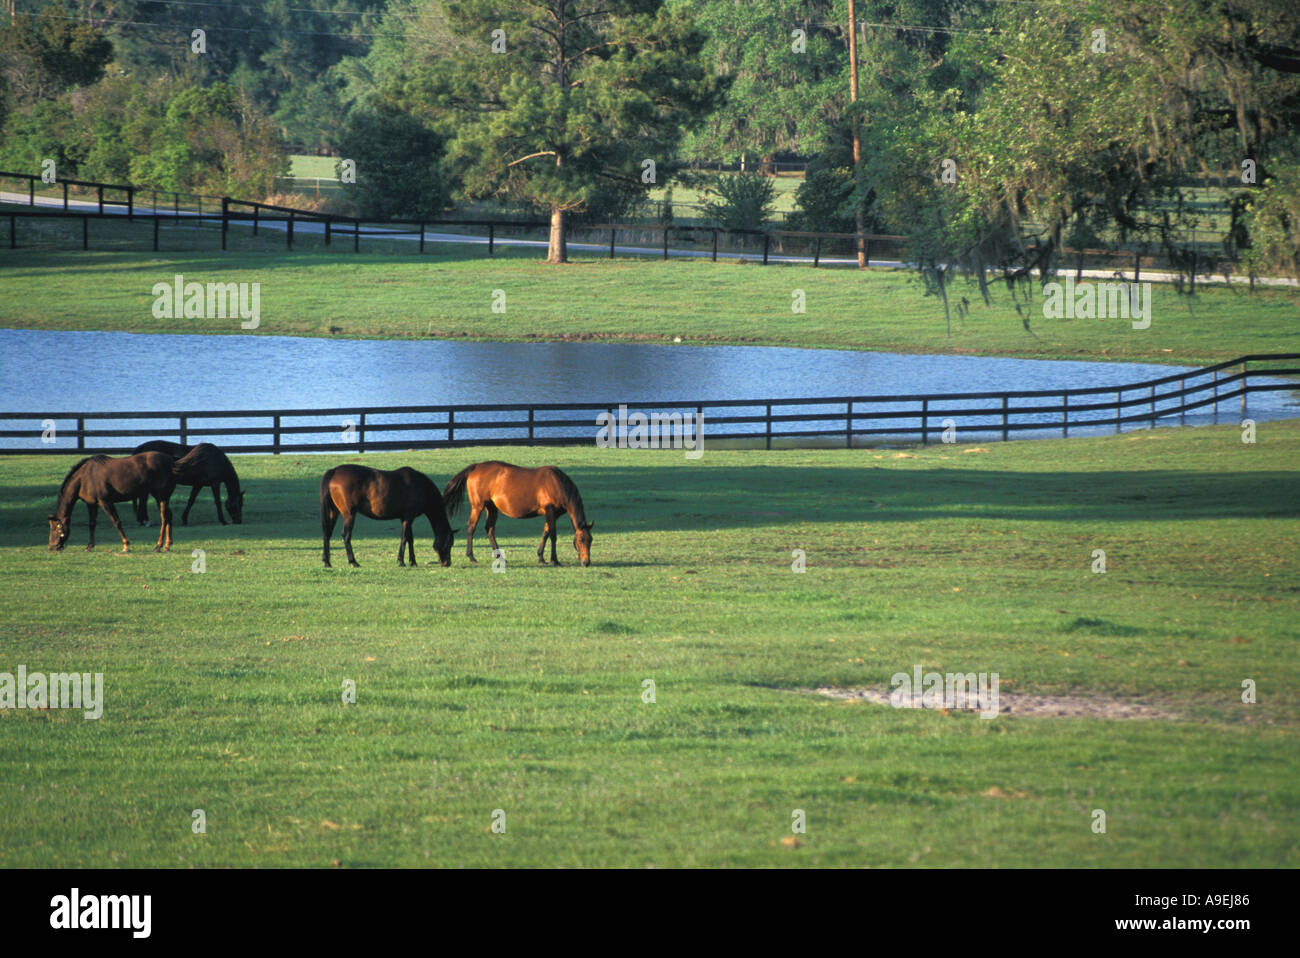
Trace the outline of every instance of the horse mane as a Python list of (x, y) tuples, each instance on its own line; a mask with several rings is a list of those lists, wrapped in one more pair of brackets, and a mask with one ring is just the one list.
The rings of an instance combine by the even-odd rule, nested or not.
[(88, 462), (95, 460), (106, 460), (108, 457), (102, 454), (98, 454), (84, 458), (72, 466), (60, 485), (59, 494), (61, 498), (73, 476)]
[(581, 495), (575, 483), (559, 468), (552, 466), (551, 470), (559, 482), (566, 496), (572, 504), (572, 509), (580, 521), (585, 521), (585, 511)]

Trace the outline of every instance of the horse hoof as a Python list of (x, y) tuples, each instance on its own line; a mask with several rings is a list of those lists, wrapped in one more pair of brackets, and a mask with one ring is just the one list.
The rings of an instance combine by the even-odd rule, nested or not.
[(323, 567), (326, 568), (332, 568), (331, 564), (328, 560), (323, 562)]
[(85, 551), (89, 552), (93, 550), (94, 546), (93, 545), (89, 545), (85, 547)]
[(354, 560), (350, 560), (349, 565), (353, 567), (359, 568), (360, 564)]

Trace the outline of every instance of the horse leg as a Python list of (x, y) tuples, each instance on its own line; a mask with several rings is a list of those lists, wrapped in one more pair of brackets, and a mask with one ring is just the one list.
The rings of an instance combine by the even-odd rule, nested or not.
[(188, 501), (182, 515), (182, 525), (188, 525), (188, 516), (191, 510), (194, 505), (201, 488), (199, 485), (192, 486)]
[(472, 508), (467, 531), (467, 555), (468, 559), (472, 564), (478, 561), (474, 558), (472, 545), (474, 533), (478, 523), (483, 508), (482, 504), (477, 504)]
[(344, 521), (343, 530), (343, 539), (348, 560), (350, 565), (359, 568), (359, 564), (355, 559), (351, 543), (351, 539), (352, 531), (355, 520), (355, 513), (348, 513), (343, 516)]
[[(90, 552), (94, 547), (95, 528), (98, 514), (98, 506), (94, 503), (88, 503), (89, 540), (85, 550)], [(69, 526), (71, 522), (71, 513), (69, 513)]]
[(129, 552), (129, 542), (121, 523), (114, 504), (110, 502), (101, 502), (102, 507), (110, 519), (122, 540), (124, 553)]
[(401, 537), (399, 543), (399, 551), (398, 560), (400, 566), (405, 566), (405, 555), (408, 537), (411, 533), (411, 523), (409, 519), (403, 517), (401, 521)]
[(409, 553), (410, 565), (414, 567), (417, 564), (414, 551), (414, 538), (413, 527), (415, 516), (412, 516), (406, 523), (406, 540)]
[(228, 524), (223, 512), (219, 489), (219, 482), (214, 482), (211, 486), (212, 491), (216, 505), (217, 514), (220, 524), (224, 525)]
[(549, 536), (552, 519), (549, 509), (544, 514), (545, 520), (542, 537), (537, 550), (538, 563), (545, 564), (545, 546)]
[(169, 498), (158, 498), (161, 525), (159, 539), (154, 551), (170, 552), (173, 541), (172, 534), (172, 514)]
[(322, 560), (325, 567), (330, 567), (330, 542), (339, 513), (331, 501), (328, 506), (322, 510), (323, 553)]
[(559, 566), (556, 548), (559, 511), (552, 508), (547, 510), (547, 514), (550, 532), (551, 548), (551, 565)]
[(495, 558), (499, 552), (496, 540), (494, 535), (496, 522), (499, 514), (498, 508), (492, 502), (486, 502), (485, 506), (487, 514), (486, 525), (486, 531), (488, 535), (493, 557)]
[(147, 512), (147, 494), (136, 498), (133, 503), (136, 515), (137, 521), (140, 526), (149, 526), (149, 522)]

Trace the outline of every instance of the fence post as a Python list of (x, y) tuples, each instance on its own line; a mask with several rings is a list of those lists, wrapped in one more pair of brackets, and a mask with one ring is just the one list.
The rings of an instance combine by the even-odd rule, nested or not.
[(716, 228), (712, 230), (712, 261), (716, 263), (717, 259), (718, 231)]
[(448, 409), (448, 442), (450, 443), (454, 441), (454, 416), (455, 412), (454, 408)]
[(188, 417), (183, 415), (179, 417), (179, 432), (181, 445), (188, 447)]
[(365, 449), (366, 413), (364, 410), (359, 415), (358, 434), (359, 452), (364, 453)]
[(1242, 377), (1241, 382), (1241, 411), (1243, 418), (1247, 410), (1248, 375), (1247, 365), (1247, 361), (1243, 358), (1241, 369), (1241, 373)]
[(222, 219), (221, 228), (221, 250), (227, 251), (228, 225), (228, 208), (229, 198), (223, 195), (221, 203), (221, 215)]
[(528, 412), (528, 438), (530, 442), (534, 439), (534, 415), (535, 411), (533, 407), (530, 406)]
[(923, 399), (921, 413), (921, 440), (923, 445), (927, 443), (928, 402), (928, 399)]
[(846, 404), (846, 448), (852, 448), (852, 413), (853, 403), (850, 399)]
[(1008, 425), (1008, 411), (1009, 397), (1004, 394), (1001, 398), (1002, 432), (1002, 440), (1007, 441), (1009, 432)]
[(254, 213), (253, 218), (253, 225), (252, 232), (254, 236), (258, 235), (260, 206), (254, 205), (253, 209)]
[(489, 256), (494, 255), (495, 227), (495, 223), (489, 223), (489, 239), (488, 248)]
[(328, 247), (331, 243), (331, 221), (328, 217), (325, 219), (324, 230), (324, 245)]
[(103, 186), (101, 185), (97, 188), (98, 200), (98, 211), (102, 216), (103, 212)]
[(178, 192), (173, 192), (174, 204), (174, 219), (179, 223), (179, 196)]
[(425, 249), (425, 223), (422, 221), (420, 224), (419, 252), (423, 253)]
[(156, 213), (153, 216), (153, 226), (152, 247), (154, 252), (157, 252), (159, 248), (159, 228), (158, 217)]
[(277, 414), (273, 416), (273, 454), (279, 454), (281, 450), (281, 416)]
[(287, 248), (292, 250), (295, 217), (294, 219), (294, 214), (291, 210), (287, 224)]
[(359, 251), (360, 220), (356, 219), (354, 223), (354, 253)]
[(1115, 424), (1115, 430), (1118, 435), (1122, 430), (1121, 418), (1122, 416), (1122, 390), (1116, 390), (1116, 397)]
[(135, 188), (128, 185), (127, 192), (128, 218), (128, 222), (133, 221), (134, 197)]
[(82, 238), (83, 242), (83, 251), (88, 250), (88, 214), (83, 213), (82, 218), (83, 234)]
[(610, 234), (610, 243), (609, 258), (611, 259), (615, 258), (616, 229), (611, 225)]
[(1062, 415), (1062, 434), (1063, 438), (1068, 437), (1068, 392), (1063, 392)]
[(29, 177), (29, 206), (34, 207), (34, 189), (35, 177)]
[(819, 235), (816, 239), (815, 245), (813, 267), (817, 268), (819, 263), (821, 244), (821, 236)]
[(63, 207), (64, 211), (68, 211), (68, 184), (65, 180), (62, 184), (63, 188)]
[(764, 239), (763, 248), (763, 259), (762, 261), (764, 265), (768, 264), (770, 238), (770, 234), (765, 232), (763, 235)]
[(1213, 406), (1216, 425), (1217, 424), (1218, 410), (1219, 403), (1218, 396), (1218, 371), (1217, 369), (1212, 372), (1213, 393), (1212, 397), (1214, 401)]
[(863, 259), (864, 266), (870, 266), (869, 258), (870, 260), (869, 253), (870, 241), (864, 237), (862, 241)]
[(771, 419), (772, 413), (772, 403), (766, 404), (765, 421), (765, 448), (770, 450), (772, 441), (772, 423)]
[(84, 434), (85, 426), (85, 417), (77, 417), (77, 450), (85, 450), (85, 438)]
[(663, 260), (668, 260), (668, 254), (669, 228), (666, 224), (663, 228), (663, 242), (662, 246), (663, 250)]
[(1185, 424), (1186, 405), (1185, 386), (1185, 379), (1180, 379), (1180, 395), (1179, 399), (1180, 409), (1180, 424)]
[(10, 224), (10, 249), (16, 249), (16, 217), (11, 214), (9, 218)]
[(1150, 399), (1150, 406), (1151, 416), (1149, 426), (1153, 430), (1156, 419), (1156, 410), (1155, 387), (1153, 384), (1149, 389)]

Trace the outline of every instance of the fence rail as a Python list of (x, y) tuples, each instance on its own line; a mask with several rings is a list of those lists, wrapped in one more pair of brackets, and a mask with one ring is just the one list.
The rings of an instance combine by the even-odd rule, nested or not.
[(1243, 415), (1250, 393), (1300, 390), (1300, 382), (1260, 380), (1300, 375), (1300, 366), (1257, 365), (1300, 360), (1300, 353), (1251, 354), (1215, 365), (1125, 385), (1066, 389), (893, 395), (612, 404), (601, 403), (478, 404), (255, 410), (68, 412), (0, 412), (0, 426), (31, 422), (26, 428), (0, 428), (0, 454), (128, 453), (142, 440), (167, 437), (184, 444), (219, 438), (225, 450), (238, 453), (356, 452), (484, 445), (591, 445), (597, 437), (597, 414), (608, 413), (617, 424), (608, 437), (632, 441), (625, 428), (637, 414), (668, 429), (660, 443), (693, 445), (698, 435), (710, 440), (761, 442), (769, 450), (775, 441), (827, 441), (850, 446), (869, 437), (927, 443), (950, 426), (969, 438), (1019, 435), (1034, 431), (1069, 431), (1146, 424), (1203, 410), (1239, 399)]

